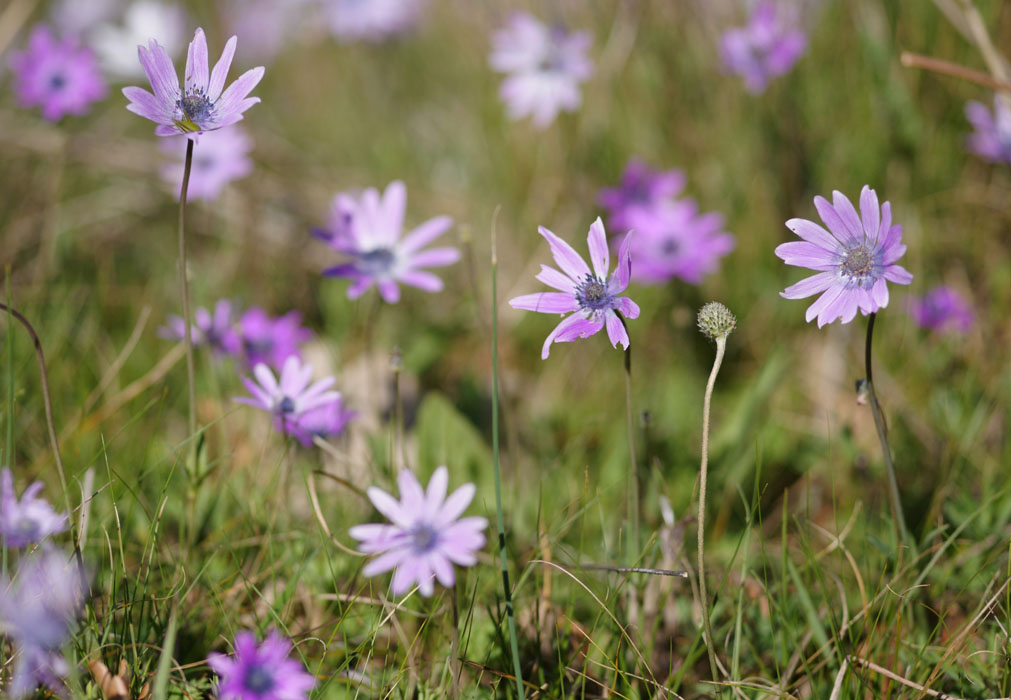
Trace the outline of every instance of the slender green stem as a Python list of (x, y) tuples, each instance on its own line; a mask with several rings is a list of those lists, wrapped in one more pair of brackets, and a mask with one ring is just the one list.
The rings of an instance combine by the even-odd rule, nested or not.
[(455, 698), (459, 698), (460, 694), (460, 671), (459, 646), (460, 639), (458, 591), (456, 584), (451, 589), (451, 606), (452, 620), (451, 643), (451, 658), (450, 656), (452, 678), (451, 681), (451, 697)]
[(698, 572), (702, 614), (704, 623), (705, 639), (713, 682), (719, 678), (711, 624), (709, 602), (706, 583), (704, 548), (705, 518), (708, 469), (708, 448), (711, 398), (716, 378), (722, 363), (726, 346), (726, 336), (720, 336), (715, 339), (717, 350), (713, 366), (707, 384), (704, 399), (698, 513)]
[(191, 479), (195, 476), (197, 464), (197, 442), (195, 438), (197, 427), (194, 354), (193, 350), (191, 313), (187, 275), (187, 252), (185, 232), (185, 220), (187, 197), (193, 155), (194, 141), (188, 138), (180, 197), (178, 232), (179, 278), (183, 314), (188, 388), (188, 422), (190, 445), (188, 468)]
[(894, 520), (897, 528), (900, 542), (910, 542), (909, 535), (904, 516), (897, 480), (887, 437), (887, 428), (885, 424), (883, 414), (875, 392), (872, 377), (872, 342), (876, 313), (871, 313), (868, 318), (865, 353), (866, 388), (887, 471)]
[(498, 408), (499, 404), (498, 389), (498, 325), (497, 302), (497, 258), (493, 233), (491, 271), (492, 359), (492, 435), (498, 538), (501, 571), (507, 616), (507, 620), (517, 693), (517, 698), (522, 700), (525, 695), (517, 638), (514, 611), (507, 562), (505, 533), (501, 489)]
[[(629, 514), (632, 524), (632, 535), (629, 550), (629, 563), (634, 563), (639, 553), (640, 533), (640, 516), (642, 504), (642, 476), (638, 467), (635, 446), (635, 435), (632, 398), (632, 367), (631, 344), (624, 351), (624, 361), (627, 441), (629, 456), (629, 468), (632, 478), (628, 480), (628, 504)], [(627, 334), (627, 325), (619, 313), (618, 317), (625, 329)]]

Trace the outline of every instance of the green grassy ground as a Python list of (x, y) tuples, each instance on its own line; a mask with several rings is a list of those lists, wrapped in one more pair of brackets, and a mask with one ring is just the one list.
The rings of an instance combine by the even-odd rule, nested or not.
[[(470, 512), (495, 518), (491, 446), (490, 229), (497, 227), (505, 517), (522, 663), (530, 697), (713, 697), (693, 571), (702, 393), (715, 350), (693, 327), (696, 308), (718, 298), (739, 316), (714, 396), (707, 554), (715, 643), (736, 697), (830, 698), (902, 698), (926, 697), (867, 664), (961, 699), (1011, 696), (1011, 593), (1008, 411), (1011, 407), (1008, 172), (964, 153), (964, 102), (991, 94), (966, 82), (900, 67), (905, 49), (984, 69), (978, 53), (930, 2), (825, 2), (804, 60), (759, 98), (720, 72), (710, 27), (688, 3), (564, 3), (557, 10), (570, 26), (592, 29), (597, 72), (584, 88), (584, 107), (543, 132), (506, 120), (487, 61), (488, 37), (505, 11), (437, 0), (417, 36), (381, 46), (297, 44), (271, 64), (244, 123), (255, 138), (256, 171), (212, 205), (194, 204), (190, 216), (192, 297), (204, 307), (223, 297), (280, 312), (299, 308), (319, 335), (310, 359), (333, 372), (360, 419), (330, 453), (285, 444), (261, 414), (231, 401), (242, 389), (233, 365), (198, 356), (197, 389), (207, 471), (198, 485), (186, 479), (186, 392), (181, 350), (154, 335), (166, 315), (177, 312), (174, 200), (158, 179), (152, 126), (128, 113), (116, 92), (87, 117), (50, 125), (16, 106), (7, 88), (0, 103), (0, 257), (10, 265), (10, 299), (40, 330), (73, 503), (88, 513), (83, 550), (94, 592), (70, 652), (73, 660), (128, 667), (134, 696), (154, 680), (166, 637), (174, 634), (167, 697), (200, 697), (212, 684), (204, 659), (241, 629), (284, 630), (319, 683), (314, 697), (442, 697), (451, 692), (451, 594), (393, 600), (384, 577), (365, 579), (346, 529), (376, 516), (362, 492), (370, 484), (390, 489), (392, 471), (407, 464), (424, 476), (447, 463), (454, 484), (474, 480), (479, 492)], [(602, 186), (613, 185), (630, 156), (684, 170), (703, 211), (723, 211), (738, 247), (701, 286), (632, 287), (643, 316), (630, 324), (637, 450), (645, 485), (640, 543), (630, 548), (623, 359), (601, 336), (538, 354), (552, 319), (511, 310), (502, 299), (541, 289), (532, 275), (549, 254), (535, 227), (542, 223), (581, 247)], [(870, 410), (856, 401), (853, 382), (862, 377), (864, 319), (819, 330), (803, 321), (804, 304), (777, 295), (801, 276), (771, 252), (790, 237), (785, 219), (815, 216), (811, 197), (838, 189), (854, 196), (867, 183), (892, 204), (915, 279), (878, 317), (875, 375), (915, 548), (895, 541), (884, 468)], [(320, 277), (325, 249), (307, 234), (324, 220), (334, 192), (405, 180), (410, 224), (448, 213), (466, 260), (445, 272), (446, 290), (435, 296), (408, 290), (398, 306), (344, 298), (345, 283)], [(463, 697), (508, 696), (515, 693), (493, 533), (479, 563), (458, 581)], [(38, 371), (29, 340), (17, 329), (3, 337), (12, 358), (2, 373), (16, 410), (3, 409), (8, 458), (23, 484), (40, 477), (52, 502), (63, 502), (45, 427)], [(907, 297), (942, 282), (971, 292), (977, 323), (966, 337), (938, 337), (917, 329), (903, 309)], [(584, 569), (579, 565), (629, 564), (693, 572), (690, 580)], [(1011, 37), (1006, 9), (996, 0), (979, 4), (998, 47)], [(196, 488), (194, 546), (181, 542), (190, 487)], [(193, 3), (215, 46), (221, 45), (212, 8)], [(403, 372), (390, 371), (395, 347), (403, 353)]]

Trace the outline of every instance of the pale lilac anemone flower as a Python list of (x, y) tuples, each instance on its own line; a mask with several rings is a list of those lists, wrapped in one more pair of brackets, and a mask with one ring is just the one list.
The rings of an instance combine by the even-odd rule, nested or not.
[(376, 509), (389, 520), (391, 524), (365, 524), (352, 527), (349, 534), (360, 542), (358, 548), (362, 553), (378, 555), (365, 566), (363, 575), (373, 576), (395, 568), (390, 588), (395, 596), (408, 592), (412, 584), (417, 583), (422, 596), (431, 596), (434, 591), (433, 579), (449, 589), (456, 582), (453, 564), (466, 567), (473, 566), (477, 562), (476, 554), (484, 545), (487, 519), (475, 516), (460, 518), (472, 500), (477, 488), (471, 483), (461, 486), (447, 497), (448, 469), (441, 465), (433, 474), (425, 491), (411, 470), (402, 470), (398, 476), (399, 500), (379, 488), (370, 487), (367, 492)]
[(546, 128), (560, 111), (574, 112), (581, 104), (580, 83), (589, 79), (593, 72), (593, 63), (586, 55), (592, 43), (589, 32), (570, 32), (560, 26), (547, 26), (528, 13), (519, 12), (512, 15), (507, 26), (495, 32), (489, 62), (494, 71), (508, 74), (500, 89), (500, 96), (505, 103), (509, 117), (514, 120), (530, 116), (538, 128)]
[(976, 130), (967, 137), (967, 147), (969, 151), (989, 161), (1011, 166), (1011, 108), (1008, 104), (1008, 98), (997, 94), (994, 99), (994, 108), (992, 114), (985, 104), (972, 100), (966, 104), (965, 110), (967, 118)]
[(198, 28), (189, 46), (182, 90), (171, 59), (163, 47), (152, 38), (148, 47), (138, 46), (139, 58), (155, 94), (140, 87), (125, 87), (122, 92), (130, 101), (126, 109), (158, 124), (154, 133), (160, 136), (198, 134), (231, 125), (241, 120), (245, 111), (261, 100), (257, 97), (248, 97), (249, 92), (259, 83), (264, 73), (262, 66), (247, 71), (225, 89), (225, 81), (234, 56), (237, 38), (231, 36), (213, 70), (209, 72), (207, 43), (203, 30)]
[(911, 284), (913, 275), (895, 263), (907, 250), (901, 242), (902, 226), (893, 224), (890, 203), (886, 201), (881, 207), (874, 189), (864, 186), (860, 198), (860, 215), (846, 196), (837, 191), (833, 191), (833, 204), (820, 196), (815, 197), (814, 204), (828, 230), (809, 220), (796, 218), (786, 222), (786, 226), (804, 240), (780, 244), (774, 252), (789, 265), (811, 268), (819, 272), (789, 287), (780, 294), (786, 299), (799, 299), (823, 293), (806, 311), (807, 322), (817, 318), (819, 328), (840, 318), (843, 324), (852, 321), (858, 310), (865, 316), (887, 306), (889, 299), (888, 282), (905, 285)]
[(569, 342), (595, 334), (605, 327), (612, 346), (616, 347), (620, 343), (625, 350), (629, 345), (628, 334), (618, 314), (627, 319), (636, 319), (640, 312), (638, 305), (628, 297), (619, 296), (628, 286), (631, 273), (630, 234), (626, 235), (620, 246), (618, 264), (615, 272), (608, 276), (610, 256), (603, 222), (598, 218), (589, 229), (588, 244), (593, 267), (592, 271), (581, 256), (567, 243), (543, 226), (538, 231), (549, 243), (554, 259), (563, 272), (542, 264), (537, 279), (559, 291), (530, 294), (512, 298), (509, 303), (514, 308), (553, 314), (573, 313), (561, 321), (545, 340), (542, 350), (542, 359), (548, 359), (551, 344), (557, 342)]
[(747, 26), (729, 30), (721, 37), (721, 52), (726, 69), (742, 77), (749, 92), (756, 94), (763, 92), (771, 80), (788, 72), (804, 53), (807, 47), (807, 39), (799, 24), (796, 13), (782, 3), (761, 0), (757, 3)]
[(938, 333), (955, 332), (964, 334), (972, 327), (974, 320), (972, 308), (968, 301), (953, 288), (946, 286), (939, 286), (930, 290), (922, 297), (913, 297), (909, 302), (909, 312), (914, 321), (919, 327)]
[(278, 369), (292, 356), (301, 357), (300, 346), (313, 338), (313, 332), (302, 325), (302, 315), (297, 311), (291, 311), (278, 317), (272, 317), (261, 307), (252, 307), (243, 314), (239, 323), (239, 337), (240, 351), (246, 362), (251, 366), (262, 363)]
[(664, 283), (675, 277), (695, 285), (701, 283), (705, 277), (718, 269), (722, 258), (735, 248), (735, 237), (723, 230), (725, 220), (721, 214), (713, 212), (701, 214), (695, 201), (689, 198), (660, 203), (649, 211), (639, 209), (632, 211), (628, 219), (628, 225), (635, 233), (630, 245), (630, 252), (636, 263), (632, 271), (632, 281), (650, 284)]
[(293, 436), (305, 447), (311, 447), (316, 436), (324, 439), (337, 437), (343, 433), (348, 423), (355, 418), (356, 413), (346, 407), (342, 396), (338, 396), (336, 399), (306, 411), (301, 414), (298, 419), (285, 425), (280, 419), (275, 419), (275, 425), (280, 429)]
[(334, 377), (326, 377), (312, 383), (313, 369), (311, 365), (302, 363), (298, 357), (292, 356), (285, 361), (278, 379), (266, 364), (258, 364), (252, 369), (256, 382), (244, 376), (242, 380), (252, 397), (235, 397), (235, 400), (264, 410), (280, 421), (287, 432), (289, 426), (295, 422), (307, 411), (340, 398), (339, 392), (328, 389), (335, 383)]
[(681, 170), (658, 171), (651, 168), (641, 160), (633, 159), (627, 164), (618, 187), (601, 189), (598, 199), (600, 204), (610, 211), (608, 226), (613, 229), (628, 230), (637, 228), (629, 222), (634, 217), (649, 214), (668, 200), (678, 196), (685, 185), (686, 178)]
[[(239, 125), (233, 128), (206, 132), (199, 137), (199, 148), (194, 148), (188, 191), (189, 197), (210, 202), (218, 198), (226, 185), (249, 174), (254, 167), (249, 155), (252, 148), (252, 141), (246, 132)], [(178, 199), (181, 193), (187, 137), (182, 136), (164, 138), (161, 142), (161, 149), (167, 160), (160, 170), (161, 178), (171, 186), (173, 192)]]
[(69, 639), (71, 629), (83, 603), (85, 590), (85, 582), (79, 567), (56, 550), (44, 548), (41, 552), (21, 559), (15, 579), (11, 582), (0, 577), (0, 631), (8, 638), (14, 649), (14, 670), (11, 682), (7, 689), (7, 696), (17, 698), (29, 695), (40, 683), (48, 686), (54, 693), (61, 694), (66, 690), (62, 679), (70, 671), (61, 650)]
[[(205, 346), (211, 349), (217, 354), (235, 354), (240, 348), (239, 337), (234, 330), (233, 307), (229, 300), (219, 300), (211, 312), (201, 306), (194, 311), (194, 322), (191, 328), (191, 338), (195, 347)], [(180, 316), (170, 315), (165, 326), (158, 329), (159, 336), (172, 340), (185, 340), (185, 323)]]
[(106, 87), (94, 55), (90, 49), (80, 47), (73, 38), (57, 39), (47, 25), (39, 25), (33, 29), (24, 51), (10, 54), (10, 66), (14, 74), (14, 87), (20, 104), (25, 107), (40, 107), (44, 120), (55, 122), (68, 114), (80, 116), (88, 112), (92, 104), (106, 96)]
[(0, 542), (4, 547), (19, 548), (40, 542), (46, 537), (65, 531), (68, 525), (68, 518), (66, 513), (57, 513), (46, 500), (38, 497), (44, 486), (41, 481), (34, 482), (25, 490), (19, 502), (14, 487), (13, 476), (10, 469), (3, 469), (0, 473)]
[(366, 189), (358, 199), (347, 193), (338, 194), (334, 201), (329, 230), (314, 230), (314, 235), (324, 240), (334, 249), (348, 257), (351, 261), (323, 270), (325, 276), (348, 278), (353, 281), (347, 291), (348, 298), (356, 299), (375, 284), (386, 303), (397, 303), (401, 297), (398, 282), (430, 292), (439, 292), (443, 287), (442, 279), (423, 268), (447, 266), (460, 260), (460, 251), (451, 247), (423, 248), (451, 228), (453, 221), (449, 216), (441, 216), (428, 220), (401, 237), (407, 198), (406, 186), (396, 180), (388, 186), (382, 196), (373, 188)]
[(240, 631), (235, 635), (233, 656), (211, 652), (207, 660), (209, 666), (218, 676), (216, 695), (220, 700), (304, 700), (315, 685), (315, 679), (298, 660), (289, 657), (292, 647), (291, 642), (273, 629), (260, 645), (252, 631)]
[(424, 3), (420, 0), (323, 0), (322, 6), (329, 22), (330, 30), (335, 37), (343, 41), (351, 41), (360, 40), (378, 42), (406, 32), (416, 24), (421, 15)]

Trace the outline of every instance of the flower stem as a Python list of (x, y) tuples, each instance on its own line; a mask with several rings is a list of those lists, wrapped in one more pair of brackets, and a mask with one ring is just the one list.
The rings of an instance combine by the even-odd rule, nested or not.
[(887, 438), (887, 430), (880, 405), (877, 399), (872, 379), (872, 342), (876, 313), (871, 313), (868, 318), (865, 352), (866, 387), (877, 433), (879, 438), (888, 476), (893, 516), (897, 529), (900, 542), (908, 542), (909, 538), (892, 458)]
[[(635, 447), (635, 436), (632, 399), (632, 369), (631, 344), (623, 350), (624, 360), (627, 440), (629, 456), (629, 467), (633, 477), (628, 483), (628, 502), (629, 516), (632, 522), (632, 535), (629, 550), (630, 555), (629, 560), (630, 565), (634, 564), (639, 552), (641, 495), (643, 486), (642, 481), (642, 476), (638, 468)], [(627, 325), (623, 317), (618, 313), (619, 319), (627, 332)]]
[(705, 513), (708, 470), (708, 448), (711, 398), (716, 378), (722, 363), (726, 346), (726, 336), (715, 337), (717, 352), (707, 384), (704, 399), (698, 513), (698, 570), (699, 586), (706, 644), (713, 682), (718, 680), (718, 670), (711, 625), (709, 603), (706, 581), (704, 554)]
[(184, 341), (185, 345), (188, 387), (188, 424), (190, 444), (187, 472), (191, 478), (195, 478), (197, 465), (197, 442), (195, 438), (197, 430), (195, 387), (195, 370), (192, 335), (190, 303), (187, 276), (187, 253), (185, 233), (185, 220), (187, 196), (193, 156), (194, 141), (188, 138), (180, 197), (178, 232), (179, 277), (184, 326)]
[(458, 592), (457, 587), (455, 584), (451, 589), (452, 636), (451, 637), (451, 658), (450, 656), (452, 678), (451, 679), (451, 697), (455, 698), (459, 698), (460, 694), (460, 671), (459, 646), (460, 637), (459, 632), (459, 615)]
[(498, 264), (493, 230), (492, 239), (491, 277), (492, 353), (492, 436), (499, 553), (510, 643), (518, 700), (524, 700), (525, 694), (517, 639), (514, 610), (508, 572), (501, 487), (498, 408), (499, 404), (498, 389), (498, 324), (497, 301), (497, 268)]

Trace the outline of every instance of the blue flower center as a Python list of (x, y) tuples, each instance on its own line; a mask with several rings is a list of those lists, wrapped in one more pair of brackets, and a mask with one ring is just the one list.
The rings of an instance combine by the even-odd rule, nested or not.
[(188, 119), (198, 125), (203, 125), (213, 117), (214, 109), (214, 105), (202, 91), (196, 91), (182, 97), (176, 104), (183, 112)]
[(275, 680), (273, 674), (268, 670), (261, 666), (252, 666), (247, 671), (244, 678), (244, 685), (247, 690), (260, 695), (267, 693), (273, 689), (275, 685)]
[(269, 353), (274, 348), (274, 341), (269, 338), (259, 338), (257, 339), (245, 338), (242, 340), (244, 349), (248, 355)]
[(377, 276), (389, 272), (393, 265), (395, 258), (393, 251), (389, 248), (385, 247), (379, 247), (357, 255), (358, 261), (358, 268), (360, 272), (370, 276)]
[(594, 312), (613, 307), (614, 299), (613, 295), (609, 293), (605, 283), (593, 275), (588, 273), (584, 281), (576, 288), (575, 297), (581, 308)]
[(284, 396), (278, 405), (278, 412), (284, 415), (294, 413), (296, 406), (294, 400), (288, 396)]
[(66, 84), (66, 79), (64, 75), (58, 73), (51, 76), (49, 81), (49, 85), (52, 90), (57, 91), (62, 89)]
[(425, 524), (419, 524), (410, 532), (411, 542), (416, 552), (422, 553), (426, 553), (432, 550), (438, 542), (438, 534), (432, 526)]
[(680, 251), (680, 245), (678, 241), (672, 238), (668, 238), (662, 243), (661, 252), (666, 256), (673, 257)]
[(25, 539), (32, 541), (38, 540), (41, 529), (40, 523), (27, 516), (23, 516), (16, 522), (14, 530), (16, 534)]
[(859, 244), (847, 250), (840, 265), (843, 274), (852, 279), (863, 279), (871, 273), (874, 262), (874, 256), (870, 249), (864, 244)]

